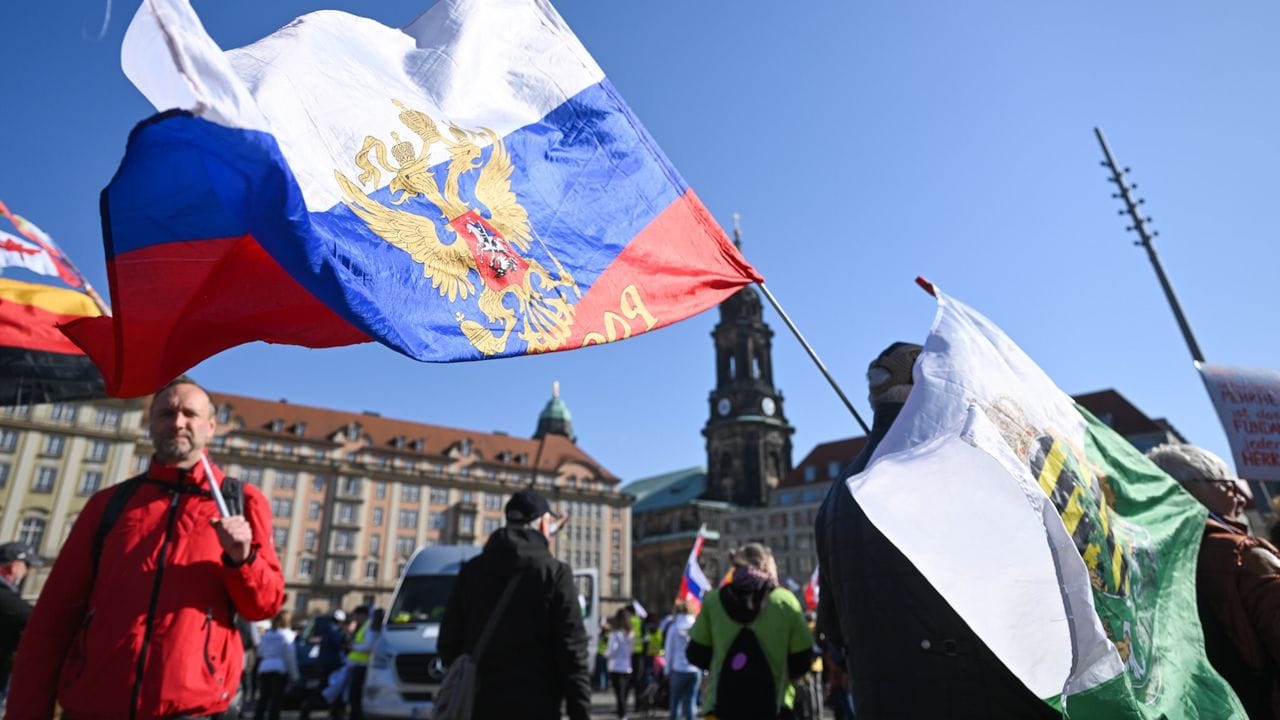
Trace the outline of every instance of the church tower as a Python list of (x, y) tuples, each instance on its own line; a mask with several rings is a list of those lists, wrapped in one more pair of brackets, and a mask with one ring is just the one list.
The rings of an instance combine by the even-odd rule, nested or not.
[[(712, 332), (716, 357), (716, 385), (709, 398), (710, 417), (703, 430), (707, 443), (707, 488), (704, 499), (725, 501), (742, 506), (757, 507), (767, 504), (770, 491), (791, 471), (791, 439), (794, 429), (786, 420), (782, 394), (774, 387), (771, 360), (772, 329), (763, 321), (761, 296), (753, 286), (748, 285), (720, 304), (720, 321)], [(740, 245), (740, 231), (735, 227), (735, 244)]]

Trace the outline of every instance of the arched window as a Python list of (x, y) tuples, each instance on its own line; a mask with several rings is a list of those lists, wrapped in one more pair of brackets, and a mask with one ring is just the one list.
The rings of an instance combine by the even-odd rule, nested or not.
[(728, 356), (728, 374), (730, 379), (736, 378), (736, 358), (733, 356)]
[(751, 375), (753, 379), (759, 379), (761, 376), (761, 363), (759, 355), (753, 355), (752, 360)]
[(17, 539), (38, 554), (43, 540), (47, 524), (43, 518), (35, 517), (27, 517), (22, 521)]

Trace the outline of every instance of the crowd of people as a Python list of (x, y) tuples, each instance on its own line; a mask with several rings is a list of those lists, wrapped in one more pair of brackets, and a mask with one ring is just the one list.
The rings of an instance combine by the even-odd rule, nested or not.
[(252, 716), (256, 720), (278, 720), (283, 709), (296, 708), (303, 719), (318, 711), (330, 718), (364, 719), (362, 696), (371, 651), (382, 629), (384, 611), (361, 605), (348, 614), (339, 609), (294, 623), (290, 611), (284, 610), (268, 623), (245, 624), (242, 628), (247, 661), (241, 688), (241, 702), (236, 704), (242, 717)]
[[(780, 585), (771, 549), (757, 542), (735, 549), (725, 582), (705, 594), (697, 611), (681, 600), (661, 619), (645, 616), (637, 606), (622, 608), (603, 626), (593, 668), (572, 569), (550, 552), (550, 542), (565, 521), (546, 498), (530, 489), (514, 493), (505, 508), (506, 525), (490, 535), (481, 553), (462, 565), (439, 628), (438, 652), (444, 663), (474, 669), (474, 676), (441, 691), (467, 694), (464, 717), (588, 720), (592, 688), (613, 690), (617, 718), (658, 711), (675, 720), (778, 720), (914, 718), (1054, 718), (1062, 713), (1028, 691), (896, 547), (870, 521), (839, 480), (833, 483), (814, 524), (822, 588), (817, 613), (808, 613), (793, 591)], [(287, 610), (280, 565), (271, 543), (269, 509), (258, 489), (226, 477), (204, 452), (215, 426), (209, 395), (185, 376), (162, 388), (152, 403), (149, 426), (156, 453), (147, 472), (93, 495), (73, 527), (34, 609), (21, 598), (21, 582), (38, 557), (21, 543), (0, 544), (0, 668), (9, 719), (53, 718), (56, 704), (68, 720), (224, 718), (235, 714), (273, 720), (295, 703), (303, 720), (318, 712), (333, 718), (363, 719), (362, 690), (383, 617), (381, 610), (334, 611), (295, 623)], [(1147, 456), (1207, 509), (1196, 574), (1198, 608), (1208, 660), (1237, 693), (1251, 718), (1280, 718), (1280, 549), (1250, 532), (1242, 517), (1247, 490), (1222, 459), (1194, 445), (1156, 446)], [(895, 342), (870, 365), (868, 376), (875, 421), (863, 451), (844, 476), (861, 471), (909, 396), (919, 346)]]

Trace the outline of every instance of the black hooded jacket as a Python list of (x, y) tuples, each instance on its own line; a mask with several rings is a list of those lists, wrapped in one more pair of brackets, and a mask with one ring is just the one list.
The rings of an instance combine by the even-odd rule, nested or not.
[[(815, 526), (821, 585), (818, 627), (844, 654), (859, 720), (964, 718), (1033, 720), (1037, 718), (1057, 718), (1061, 715), (1035, 696), (995, 656), (905, 556), (871, 523), (842, 480), (834, 482), (819, 510)], [(877, 406), (874, 423), (864, 450), (842, 476), (846, 478), (861, 472), (903, 406)], [(927, 525), (931, 520), (924, 516), (917, 521)]]
[(519, 573), (520, 579), (479, 663), (473, 719), (480, 720), (559, 720), (562, 698), (570, 720), (589, 720), (590, 690), (585, 629), (570, 567), (550, 555), (547, 541), (537, 530), (502, 528), (492, 534), (481, 554), (464, 564), (447, 606), (436, 647), (446, 664), (463, 654), (471, 652), (510, 578)]

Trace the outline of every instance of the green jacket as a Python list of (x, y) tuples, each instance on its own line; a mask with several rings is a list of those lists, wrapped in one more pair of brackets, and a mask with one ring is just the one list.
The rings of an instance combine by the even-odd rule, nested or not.
[[(792, 707), (795, 700), (790, 678), (802, 675), (810, 662), (813, 640), (799, 603), (794, 594), (784, 588), (776, 588), (769, 593), (767, 600), (754, 620), (748, 625), (755, 634), (773, 673), (778, 707)], [(719, 592), (707, 593), (702, 609), (690, 631), (690, 642), (710, 649), (710, 672), (706, 696), (709, 705), (715, 702), (717, 683), (727, 650), (743, 626), (730, 618), (722, 604)], [(696, 651), (692, 645), (688, 655), (693, 661)]]

